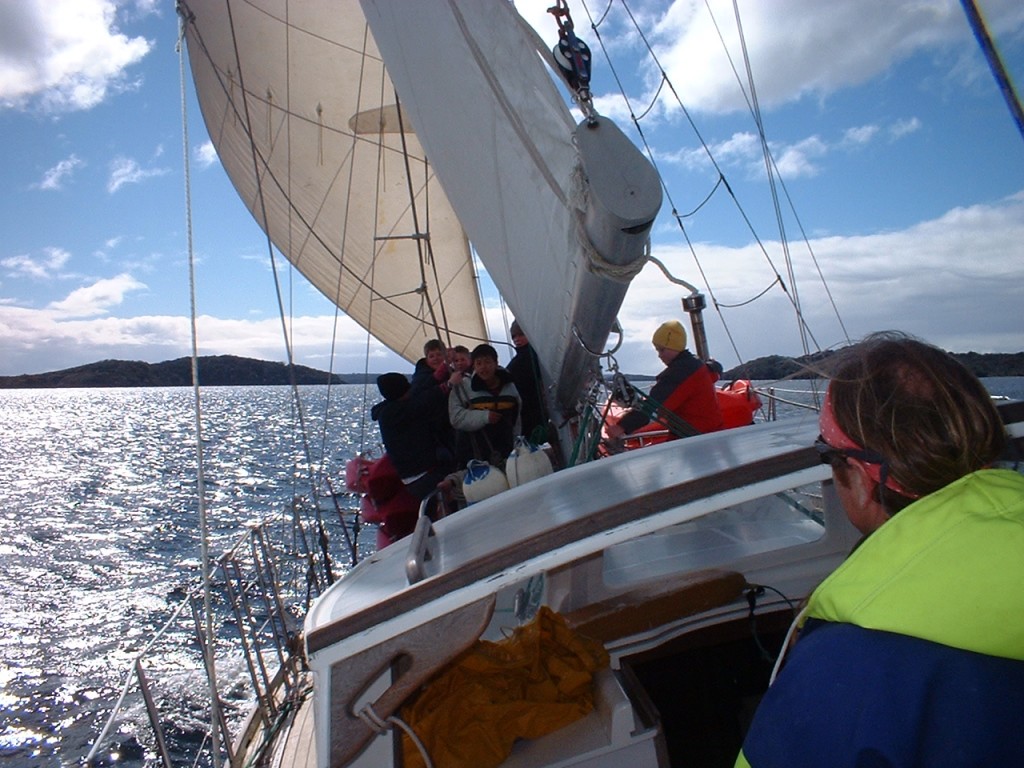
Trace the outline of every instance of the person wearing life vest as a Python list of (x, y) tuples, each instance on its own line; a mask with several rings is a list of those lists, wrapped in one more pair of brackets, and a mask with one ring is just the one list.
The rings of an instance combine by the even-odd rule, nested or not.
[[(661, 324), (652, 336), (652, 343), (659, 358), (667, 367), (658, 375), (649, 395), (658, 405), (658, 411), (674, 414), (697, 433), (713, 432), (723, 428), (722, 416), (714, 389), (714, 381), (706, 365), (686, 349), (687, 334), (680, 322), (673, 320)], [(607, 426), (607, 434), (614, 439), (636, 432), (652, 420), (644, 411), (635, 408), (626, 412), (617, 423)]]
[(941, 350), (901, 334), (877, 334), (841, 354), (822, 407), (817, 445), (822, 461), (831, 465), (836, 490), (850, 522), (865, 535), (850, 556), (814, 591), (801, 615), (802, 628), (778, 677), (761, 700), (735, 765), (747, 768), (787, 768), (876, 766), (945, 768), (1024, 765), (1024, 476), (1013, 470), (993, 467), (1007, 443), (1003, 425), (984, 386), (961, 364)]

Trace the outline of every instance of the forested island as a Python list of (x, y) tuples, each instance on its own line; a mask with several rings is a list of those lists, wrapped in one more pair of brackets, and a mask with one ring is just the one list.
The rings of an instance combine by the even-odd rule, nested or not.
[[(154, 364), (137, 361), (109, 360), (47, 373), (0, 377), (0, 389), (30, 388), (151, 387), (192, 386), (191, 358), (186, 357)], [(199, 383), (204, 386), (288, 385), (293, 378), (286, 364), (227, 355), (203, 356), (198, 359)], [(304, 385), (313, 384), (343, 384), (348, 382), (341, 376), (298, 365), (294, 369), (295, 383)]]
[[(823, 352), (796, 358), (773, 355), (759, 358), (726, 371), (722, 378), (726, 380), (744, 379), (773, 381), (789, 378), (804, 379), (817, 378), (815, 371), (827, 368), (827, 360), (836, 352)], [(1007, 376), (1024, 376), (1024, 352), (1012, 353), (968, 353), (950, 353), (979, 378)]]
[[(0, 389), (98, 387), (164, 387), (191, 386), (191, 358), (186, 357), (154, 364), (137, 361), (109, 360), (47, 373), (0, 377)], [(199, 357), (198, 365), (200, 384), (204, 386), (223, 386), (286, 385), (292, 382), (292, 374), (286, 364), (228, 355)], [(728, 370), (722, 376), (723, 380), (745, 379), (773, 381), (789, 378), (814, 378), (813, 370), (820, 369), (832, 352), (826, 352), (803, 357), (766, 356)], [(953, 354), (979, 377), (1024, 376), (1024, 353), (981, 353), (969, 352)], [(377, 374), (333, 374), (297, 364), (294, 368), (295, 384), (306, 385), (374, 383)], [(650, 380), (652, 376), (639, 375), (628, 377), (637, 381)]]

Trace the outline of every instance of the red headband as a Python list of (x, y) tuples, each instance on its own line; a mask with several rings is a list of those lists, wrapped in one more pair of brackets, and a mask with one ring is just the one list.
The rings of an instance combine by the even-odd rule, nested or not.
[[(864, 452), (865, 448), (861, 446), (846, 434), (836, 421), (831, 400), (831, 385), (826, 392), (824, 403), (819, 416), (819, 428), (822, 437), (828, 445), (840, 451), (853, 451)], [(877, 483), (882, 485), (883, 465), (886, 469), (884, 485), (897, 493), (907, 497), (915, 499), (921, 495), (909, 491), (893, 478), (889, 472), (889, 468), (883, 457), (879, 456), (880, 462), (872, 462), (847, 454), (846, 458), (857, 463), (864, 468), (869, 477)]]

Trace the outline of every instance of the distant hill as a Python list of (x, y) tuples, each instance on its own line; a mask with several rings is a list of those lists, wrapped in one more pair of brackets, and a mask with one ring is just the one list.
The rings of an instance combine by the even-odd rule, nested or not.
[[(763, 380), (777, 380), (788, 378), (809, 379), (817, 376), (807, 370), (808, 365), (812, 370), (832, 356), (833, 352), (822, 352), (803, 357), (793, 358), (774, 355), (759, 358), (726, 371), (721, 378), (728, 380), (742, 379)], [(951, 353), (979, 378), (1005, 376), (1024, 376), (1024, 352), (1012, 353), (968, 353)]]
[[(192, 386), (191, 359), (186, 357), (154, 364), (137, 361), (108, 360), (49, 373), (0, 377), (0, 389), (27, 388), (122, 387), (159, 387)], [(288, 366), (283, 363), (226, 355), (200, 357), (198, 361), (199, 381), (204, 386), (288, 385), (291, 381)], [(347, 383), (342, 377), (304, 366), (294, 366), (296, 384), (342, 384)]]
[[(109, 360), (47, 373), (0, 377), (0, 389), (40, 388), (139, 387), (191, 386), (191, 357), (151, 364), (139, 361)], [(288, 385), (291, 381), (286, 364), (227, 355), (199, 357), (200, 383), (204, 386)], [(794, 358), (774, 355), (759, 358), (726, 371), (722, 376), (723, 380), (746, 379), (773, 381), (788, 378), (814, 378), (806, 369), (807, 363), (820, 364), (834, 353), (825, 352), (804, 357)], [(953, 354), (979, 377), (1024, 376), (1024, 353), (982, 353), (969, 352)], [(332, 374), (304, 366), (295, 366), (296, 383), (304, 385), (341, 384), (375, 384), (378, 373)], [(654, 380), (654, 376), (637, 375), (627, 377), (632, 381)]]

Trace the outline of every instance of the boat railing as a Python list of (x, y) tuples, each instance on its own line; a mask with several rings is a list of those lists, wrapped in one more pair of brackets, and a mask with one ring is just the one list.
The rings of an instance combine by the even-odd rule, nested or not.
[[(426, 577), (426, 563), (432, 558), (428, 546), (434, 533), (432, 520), (447, 516), (450, 512), (444, 492), (440, 489), (436, 489), (426, 496), (421, 502), (419, 509), (419, 514), (413, 534), (409, 538), (409, 552), (406, 562), (406, 576), (410, 585), (417, 583)], [(430, 513), (433, 504), (433, 514)]]
[(663, 429), (651, 429), (644, 431), (640, 431), (628, 434), (622, 436), (621, 441), (628, 449), (634, 449), (641, 448), (660, 443), (670, 439), (674, 439), (675, 435), (669, 428)]
[[(810, 402), (793, 398), (787, 395), (806, 396), (814, 393), (807, 390), (796, 389), (788, 390), (772, 386), (765, 388), (755, 387), (754, 391), (766, 402), (763, 412), (765, 421), (778, 421), (778, 405), (782, 405), (799, 410), (820, 411), (820, 403)], [(784, 392), (785, 396), (779, 394)]]
[[(581, 463), (586, 460), (645, 447), (691, 433), (692, 427), (661, 412), (656, 415), (661, 422), (670, 419), (661, 429), (654, 420), (641, 430), (610, 440), (603, 430), (610, 416), (620, 416), (628, 406), (636, 407), (637, 401), (650, 417), (655, 417), (656, 409), (647, 392), (629, 383), (625, 377), (616, 371), (610, 382), (598, 381), (586, 399), (588, 406), (582, 413), (574, 445), (571, 464)], [(821, 409), (816, 389), (784, 389), (776, 386), (760, 387), (751, 386), (751, 390), (764, 401), (764, 405), (760, 410), (760, 420), (772, 422), (778, 420), (780, 404), (787, 409), (817, 411)]]
[[(203, 589), (202, 583), (174, 593), (185, 595), (168, 619), (136, 656), (125, 676), (119, 697), (84, 762), (94, 764), (114, 725), (125, 716), (126, 711), (141, 697), (154, 739), (153, 747), (162, 766), (181, 764), (181, 754), (174, 755), (161, 716), (161, 705), (173, 698), (151, 679), (146, 666), (159, 666), (159, 656), (170, 646), (176, 655), (184, 644), (183, 635), (195, 634), (195, 667), (189, 671), (205, 675), (208, 688), (217, 699), (219, 758), (235, 766), (238, 754), (252, 754), (252, 746), (262, 734), (270, 734), (289, 709), (289, 702), (299, 695), (298, 632), (296, 614), (291, 607), (299, 594), (284, 596), (277, 564), (283, 554), (270, 546), (264, 523), (248, 530), (216, 561), (208, 580), (218, 612), (212, 653), (207, 656), (209, 641), (205, 627)], [(234, 652), (240, 648), (245, 671), (228, 685), (217, 684), (219, 661), (224, 668), (228, 658), (217, 659), (216, 648), (229, 645)], [(211, 749), (212, 727), (204, 736), (191, 759)], [(241, 724), (231, 713), (249, 713)], [(222, 698), (221, 690), (231, 689), (230, 702)], [(211, 658), (213, 671), (202, 661)], [(237, 667), (237, 653), (230, 660)]]
[(426, 577), (426, 562), (432, 558), (428, 549), (429, 539), (433, 534), (433, 527), (431, 519), (425, 515), (420, 515), (409, 543), (409, 552), (406, 562), (406, 576), (410, 585), (417, 583)]

